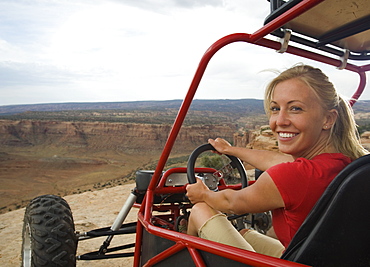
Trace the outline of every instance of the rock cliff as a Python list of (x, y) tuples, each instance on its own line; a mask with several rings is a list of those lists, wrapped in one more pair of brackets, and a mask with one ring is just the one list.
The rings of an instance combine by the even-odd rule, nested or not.
[[(119, 185), (128, 182), (137, 168), (145, 168), (154, 169), (167, 139), (172, 126), (159, 124), (110, 123), (102, 122), (73, 122), (29, 120), (0, 120), (0, 213), (15, 209), (23, 206), (31, 199), (42, 194), (55, 194), (62, 195), (77, 193)], [(229, 125), (205, 125), (201, 126), (184, 126), (180, 131), (170, 155), (171, 164), (179, 164), (186, 165), (186, 156), (199, 145), (207, 142), (208, 138), (222, 137), (231, 141), (235, 130), (235, 126)]]
[[(133, 173), (138, 169), (154, 169), (167, 139), (172, 126), (163, 124), (148, 124), (93, 122), (75, 122), (28, 120), (0, 120), (0, 214), (26, 205), (30, 199), (42, 194), (57, 194), (61, 196), (125, 184), (131, 179)], [(263, 126), (254, 130), (248, 130), (237, 131), (235, 125), (220, 125), (184, 126), (180, 131), (170, 155), (171, 161), (171, 166), (186, 166), (186, 156), (198, 146), (207, 142), (208, 138), (222, 137), (239, 147), (245, 147), (256, 149), (277, 150), (277, 142), (268, 126)], [(362, 141), (365, 147), (369, 147), (369, 132), (362, 134)]]
[(246, 147), (252, 149), (270, 150), (274, 151), (278, 151), (277, 141), (268, 125), (265, 125), (260, 127), (260, 128), (256, 130), (240, 131), (234, 134), (233, 141), (234, 139), (234, 145), (238, 147)]
[[(18, 121), (0, 120), (0, 145), (3, 147), (18, 147), (41, 146), (47, 145), (80, 148), (88, 148), (91, 150), (98, 150), (107, 149), (123, 151), (156, 150), (162, 149), (167, 139), (169, 133), (172, 125), (150, 124), (120, 123), (90, 122), (72, 122), (50, 121), (34, 121), (24, 120)], [(196, 146), (206, 142), (209, 137), (222, 137), (230, 140), (234, 134), (235, 130), (232, 125), (219, 126), (211, 125), (204, 125), (202, 126), (185, 126), (181, 129), (178, 137), (176, 143), (181, 145), (177, 146), (177, 150), (183, 149), (187, 152), (193, 150)]]

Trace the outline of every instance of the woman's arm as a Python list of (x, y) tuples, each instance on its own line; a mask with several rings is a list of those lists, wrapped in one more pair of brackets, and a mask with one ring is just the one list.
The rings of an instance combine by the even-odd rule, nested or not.
[(263, 171), (264, 171), (273, 166), (285, 162), (291, 162), (294, 160), (292, 156), (273, 151), (261, 150), (249, 149), (241, 147), (234, 147), (230, 145), (227, 141), (221, 138), (218, 138), (214, 140), (209, 138), (208, 142), (220, 153), (230, 155), (237, 157), (243, 161)]
[(216, 192), (209, 190), (207, 186), (199, 179), (197, 179), (197, 183), (187, 185), (187, 195), (190, 201), (194, 204), (200, 202), (204, 202), (214, 209), (223, 212), (231, 214), (257, 213), (284, 207), (284, 202), (275, 184), (267, 172), (264, 172), (254, 184), (240, 190), (234, 190), (228, 189)]

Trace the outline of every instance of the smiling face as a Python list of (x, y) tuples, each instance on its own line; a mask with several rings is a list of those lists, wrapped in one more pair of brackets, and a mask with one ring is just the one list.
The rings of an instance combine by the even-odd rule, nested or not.
[(272, 130), (276, 135), (278, 142), (280, 151), (284, 153), (289, 154), (296, 158), (300, 157), (311, 158), (323, 152), (330, 152), (327, 146), (330, 133), (330, 128), (335, 121), (336, 116), (333, 112), (325, 111), (320, 104), (320, 100), (311, 88), (298, 78), (288, 79), (277, 84), (273, 92), (270, 104), (270, 118), (269, 123)]

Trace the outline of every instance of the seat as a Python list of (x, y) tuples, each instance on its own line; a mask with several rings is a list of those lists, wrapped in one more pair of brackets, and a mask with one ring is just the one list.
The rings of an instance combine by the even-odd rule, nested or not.
[(333, 180), (312, 210), (292, 240), (282, 257), (284, 259), (312, 266), (323, 266), (327, 267), (334, 266), (370, 266), (370, 226), (370, 155), (366, 155), (354, 161), (339, 173), (337, 177)]

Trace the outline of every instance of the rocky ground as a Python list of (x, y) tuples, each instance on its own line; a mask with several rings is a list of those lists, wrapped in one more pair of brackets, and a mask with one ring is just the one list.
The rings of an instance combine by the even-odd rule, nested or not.
[[(98, 228), (110, 226), (118, 213), (130, 192), (134, 188), (134, 184), (128, 184), (92, 192), (87, 192), (80, 194), (72, 195), (64, 197), (71, 207), (77, 231), (85, 231)], [(15, 266), (21, 266), (21, 251), (23, 218), (25, 209), (24, 208), (13, 211), (0, 215), (0, 266), (8, 267)], [(78, 261), (76, 266), (81, 267), (87, 266), (91, 267), (106, 266), (118, 267), (119, 266), (132, 266), (132, 258), (125, 258), (123, 259), (115, 259), (100, 261)], [(78, 246), (78, 255), (88, 252), (94, 251), (98, 249), (104, 240), (104, 237), (80, 242)], [(134, 243), (134, 235), (125, 235), (123, 236), (117, 236), (113, 239), (112, 244), (123, 244), (123, 242)], [(126, 222), (136, 221), (136, 217), (137, 209), (132, 209), (127, 218)]]

